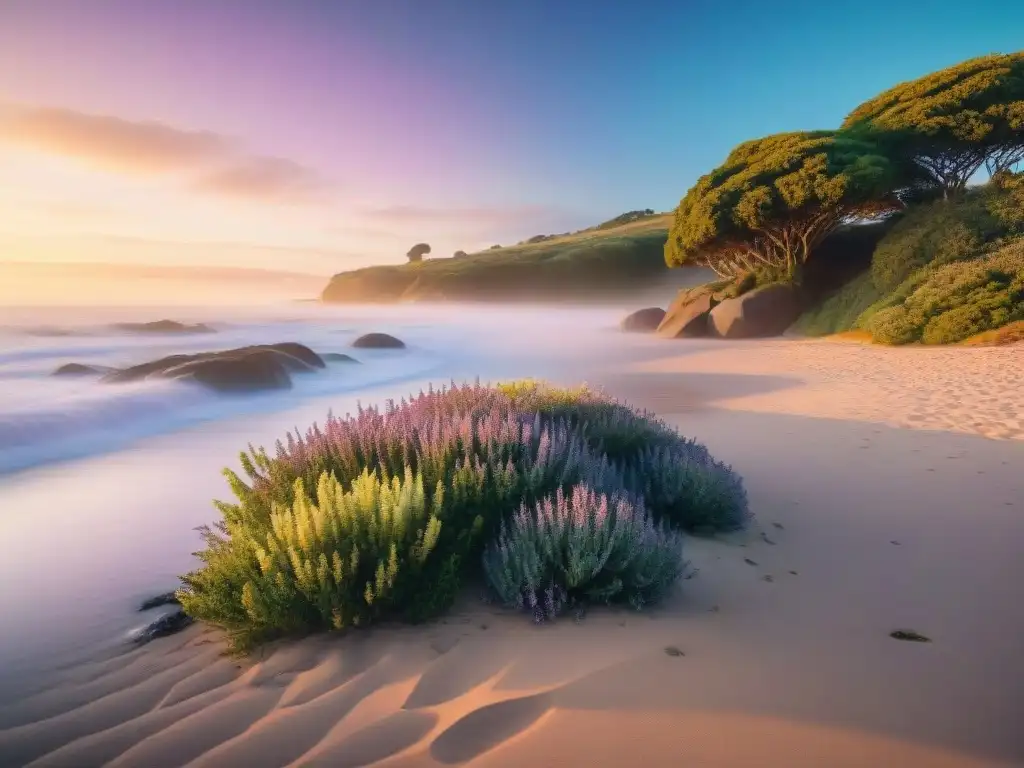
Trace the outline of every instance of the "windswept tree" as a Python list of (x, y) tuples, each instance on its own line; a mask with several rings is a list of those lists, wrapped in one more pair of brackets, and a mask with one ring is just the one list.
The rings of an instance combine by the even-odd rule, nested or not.
[(699, 179), (678, 205), (664, 251), (668, 266), (695, 265), (710, 267), (721, 276), (730, 277), (753, 272), (769, 272), (794, 278), (815, 247), (835, 228), (848, 219), (875, 216), (901, 207), (894, 191), (900, 182), (894, 165), (872, 144), (839, 132), (821, 131), (778, 134), (740, 144), (730, 153), (723, 165)]
[(408, 251), (407, 256), (410, 263), (417, 263), (422, 261), (424, 256), (432, 251), (429, 244), (425, 243), (420, 243), (415, 245)]
[(998, 54), (971, 59), (912, 81), (901, 83), (859, 106), (844, 121), (843, 128), (863, 133), (887, 146), (895, 155), (908, 158), (926, 173), (947, 198), (962, 191), (971, 177), (984, 163), (991, 174), (1010, 169), (1024, 158), (1024, 51), (1011, 54)]

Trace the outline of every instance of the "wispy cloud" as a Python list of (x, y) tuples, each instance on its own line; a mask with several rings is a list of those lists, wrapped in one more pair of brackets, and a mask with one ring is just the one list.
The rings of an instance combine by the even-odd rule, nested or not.
[(293, 203), (313, 203), (327, 201), (333, 189), (320, 174), (294, 161), (284, 158), (251, 156), (243, 158), (231, 165), (215, 170), (200, 178), (194, 184), (194, 189), (215, 194), (270, 202)]
[(51, 154), (70, 157), (114, 171), (150, 174), (183, 171), (221, 160), (235, 149), (225, 137), (210, 132), (181, 130), (156, 122), (135, 122), (112, 116), (86, 114), (66, 109), (37, 107), (9, 107), (0, 112), (0, 137), (10, 142)]
[(116, 173), (154, 176), (165, 175), (180, 177), (193, 189), (217, 196), (278, 203), (304, 203), (321, 202), (329, 196), (334, 186), (317, 171), (291, 159), (251, 154), (236, 140), (214, 132), (189, 130), (151, 121), (133, 121), (114, 116), (89, 114), (61, 108), (8, 105), (0, 109), (0, 140), (52, 155), (65, 157)]

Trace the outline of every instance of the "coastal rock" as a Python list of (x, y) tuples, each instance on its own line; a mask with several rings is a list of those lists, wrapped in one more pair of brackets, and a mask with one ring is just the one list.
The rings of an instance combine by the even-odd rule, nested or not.
[(218, 391), (231, 392), (284, 389), (291, 387), (290, 372), (300, 373), (325, 368), (324, 360), (312, 350), (300, 344), (290, 342), (277, 344), (252, 346), (217, 352), (170, 356), (120, 370), (115, 370), (104, 375), (102, 381), (114, 383), (137, 381), (152, 377), (190, 379)]
[(353, 363), (358, 364), (360, 361), (344, 353), (325, 353), (319, 356), (326, 362), (349, 363)]
[(736, 298), (724, 300), (710, 311), (708, 323), (712, 335), (728, 339), (768, 337), (782, 334), (799, 317), (800, 305), (796, 290), (791, 286), (783, 284), (774, 284), (755, 289)]
[(396, 349), (405, 348), (406, 344), (399, 339), (388, 334), (376, 332), (372, 332), (361, 336), (352, 343), (352, 347), (359, 348), (390, 349)]
[(289, 357), (300, 361), (310, 368), (326, 368), (325, 363), (321, 356), (308, 347), (304, 345), (294, 342), (283, 342), (273, 344), (242, 348), (240, 350), (253, 349), (265, 349), (282, 353)]
[(288, 366), (283, 361), (282, 356), (269, 351), (259, 351), (243, 355), (216, 357), (188, 362), (165, 370), (161, 375), (168, 378), (188, 378), (215, 390), (225, 392), (239, 392), (290, 388), (292, 384)]
[(180, 604), (175, 592), (169, 592), (155, 596), (144, 601), (140, 606), (138, 610), (142, 612), (167, 605), (175, 605)]
[(655, 331), (664, 318), (666, 314), (665, 310), (659, 307), (651, 307), (638, 310), (625, 317), (621, 322), (620, 326), (623, 331), (630, 332), (641, 332), (646, 333)]
[(113, 371), (108, 367), (91, 365), (76, 363), (69, 363), (60, 366), (51, 374), (52, 376), (65, 377), (100, 376)]
[(144, 644), (152, 640), (179, 632), (191, 625), (194, 620), (180, 609), (162, 616), (149, 624), (131, 638), (137, 644)]
[(699, 293), (695, 295), (693, 291), (682, 292), (668, 309), (664, 318), (656, 330), (657, 335), (664, 338), (704, 337), (708, 334), (708, 320), (709, 314), (717, 303), (711, 293), (707, 292)]
[(216, 333), (215, 329), (203, 323), (193, 324), (186, 324), (171, 320), (165, 319), (156, 321), (137, 323), (132, 322), (116, 323), (113, 327), (119, 330), (138, 333), (169, 334)]

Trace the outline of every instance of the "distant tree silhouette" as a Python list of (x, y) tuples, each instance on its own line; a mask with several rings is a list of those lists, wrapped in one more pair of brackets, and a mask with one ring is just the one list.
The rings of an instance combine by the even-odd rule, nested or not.
[(426, 243), (419, 243), (415, 245), (408, 251), (407, 256), (408, 260), (413, 263), (422, 262), (424, 255), (431, 253), (431, 246)]
[(468, 255), (465, 251), (459, 250), (458, 250), (453, 254), (453, 258), (462, 258), (467, 256)]

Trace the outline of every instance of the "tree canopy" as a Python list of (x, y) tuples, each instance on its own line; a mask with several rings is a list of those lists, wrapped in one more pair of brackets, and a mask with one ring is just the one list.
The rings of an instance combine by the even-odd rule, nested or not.
[(911, 158), (948, 196), (964, 189), (971, 176), (985, 163), (990, 173), (1010, 169), (1024, 158), (1024, 55), (1024, 51), (1011, 54), (997, 54), (971, 59), (912, 81), (901, 83), (857, 107), (844, 121), (843, 128), (862, 132), (892, 148), (896, 154)]
[(738, 145), (719, 168), (700, 178), (679, 203), (665, 248), (666, 261), (670, 267), (691, 264), (710, 267), (723, 277), (758, 271), (783, 271), (792, 278), (817, 244), (847, 218), (883, 213), (900, 206), (894, 192), (900, 181), (895, 165), (870, 142), (840, 132), (818, 131), (777, 134)]
[(432, 251), (430, 245), (426, 243), (420, 243), (415, 245), (408, 251), (407, 256), (409, 262), (422, 262), (424, 255), (428, 254)]

